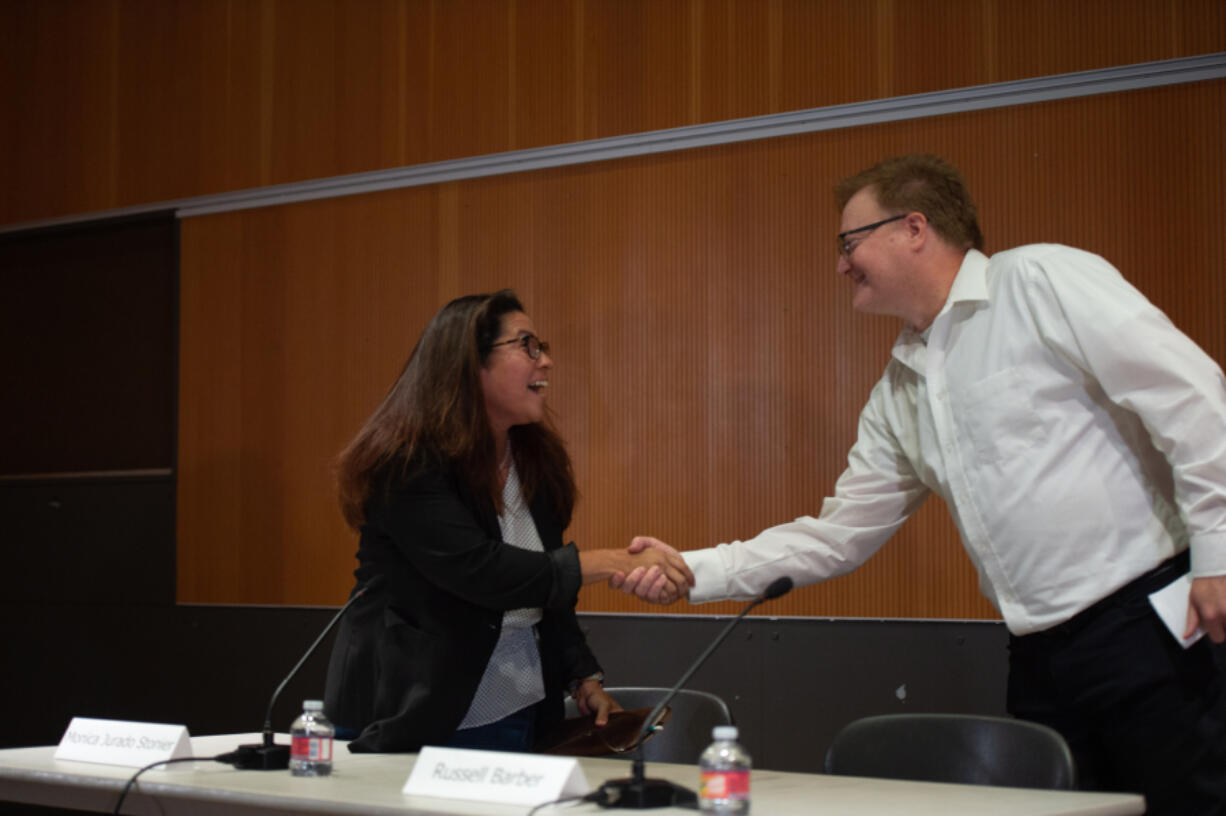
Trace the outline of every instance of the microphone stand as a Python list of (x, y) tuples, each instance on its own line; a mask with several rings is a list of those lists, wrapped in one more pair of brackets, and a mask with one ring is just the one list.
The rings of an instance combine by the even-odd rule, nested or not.
[(331, 620), (275, 690), (267, 706), (262, 732), (262, 742), (241, 744), (232, 755), (232, 764), (239, 769), (268, 770), (283, 770), (289, 768), (290, 746), (274, 743), (274, 733), (271, 722), (273, 707), (281, 692), (349, 608), (369, 591), (382, 583), (382, 575), (377, 575), (356, 592)]
[(645, 761), (643, 757), (643, 744), (648, 735), (655, 730), (657, 718), (677, 693), (690, 679), (747, 613), (765, 601), (777, 598), (791, 590), (793, 583), (789, 577), (783, 577), (771, 583), (761, 595), (752, 601), (737, 615), (733, 618), (651, 712), (641, 729), (635, 744), (630, 777), (606, 781), (600, 788), (602, 795), (601, 806), (608, 808), (645, 809), (673, 806), (695, 805), (698, 797), (692, 790), (663, 779), (650, 779), (645, 777)]

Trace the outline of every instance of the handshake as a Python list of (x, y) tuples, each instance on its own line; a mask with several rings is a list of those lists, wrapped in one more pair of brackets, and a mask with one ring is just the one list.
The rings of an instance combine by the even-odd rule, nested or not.
[(657, 539), (647, 536), (636, 536), (625, 550), (608, 549), (588, 551), (581, 554), (580, 560), (584, 584), (606, 579), (610, 586), (649, 602), (663, 605), (670, 604), (687, 595), (694, 582), (693, 574), (681, 555), (672, 547)]

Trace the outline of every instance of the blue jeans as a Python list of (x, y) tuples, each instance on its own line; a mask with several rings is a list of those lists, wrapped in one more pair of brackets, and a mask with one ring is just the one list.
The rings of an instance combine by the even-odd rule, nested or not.
[(536, 705), (530, 705), (500, 720), (481, 726), (456, 731), (447, 743), (448, 747), (519, 752), (531, 752), (535, 736)]

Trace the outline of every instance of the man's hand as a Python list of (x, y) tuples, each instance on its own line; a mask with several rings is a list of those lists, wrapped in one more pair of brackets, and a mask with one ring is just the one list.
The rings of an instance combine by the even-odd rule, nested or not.
[[(669, 604), (687, 595), (689, 590), (694, 584), (694, 576), (679, 553), (671, 546), (655, 538), (647, 536), (637, 536), (632, 541), (626, 552), (642, 556), (653, 555), (664, 559), (664, 566), (652, 565), (637, 566), (625, 575), (614, 575), (609, 582), (611, 587), (656, 604)], [(678, 580), (678, 572), (683, 579)]]
[(595, 725), (600, 726), (607, 724), (610, 713), (624, 710), (621, 706), (607, 694), (599, 681), (592, 679), (586, 679), (576, 690), (573, 695), (578, 705), (579, 711), (585, 715), (595, 714)]
[(1198, 627), (1202, 628), (1214, 643), (1226, 643), (1226, 576), (1193, 578), (1190, 594), (1185, 638), (1191, 636)]
[(629, 594), (638, 594), (657, 603), (670, 603), (687, 594), (694, 581), (693, 573), (678, 552), (661, 541), (640, 536), (625, 550), (606, 549), (585, 551), (579, 557), (584, 584), (606, 580), (612, 588), (621, 588)]

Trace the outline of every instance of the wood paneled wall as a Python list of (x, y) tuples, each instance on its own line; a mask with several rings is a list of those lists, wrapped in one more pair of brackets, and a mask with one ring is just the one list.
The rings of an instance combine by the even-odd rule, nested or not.
[(172, 0), (6, 0), (0, 4), (0, 225), (287, 182), (928, 91), (1208, 53), (1226, 50), (1226, 5), (1219, 0), (948, 0), (934, 4), (889, 0)]
[[(178, 525), (179, 601), (336, 604), (346, 596), (356, 539), (339, 520), (329, 471), (331, 459), (382, 397), (430, 314), (454, 295), (511, 286), (520, 292), (542, 334), (557, 346), (550, 398), (572, 452), (583, 497), (570, 534), (582, 547), (621, 546), (635, 533), (651, 533), (687, 549), (752, 535), (766, 526), (817, 511), (843, 466), (863, 401), (884, 367), (898, 324), (850, 311), (850, 286), (835, 275), (833, 182), (887, 155), (912, 151), (940, 152), (962, 167), (981, 208), (990, 251), (1032, 241), (1065, 241), (1106, 255), (1217, 360), (1226, 359), (1226, 241), (1223, 237), (1226, 82), (1215, 81), (822, 133), (189, 219), (182, 224), (182, 311)], [(933, 499), (882, 552), (854, 575), (793, 593), (768, 609), (771, 614), (838, 616), (992, 617), (939, 500)], [(585, 610), (645, 610), (638, 602), (599, 586), (581, 595)], [(675, 612), (724, 612), (730, 605), (681, 606)]]

